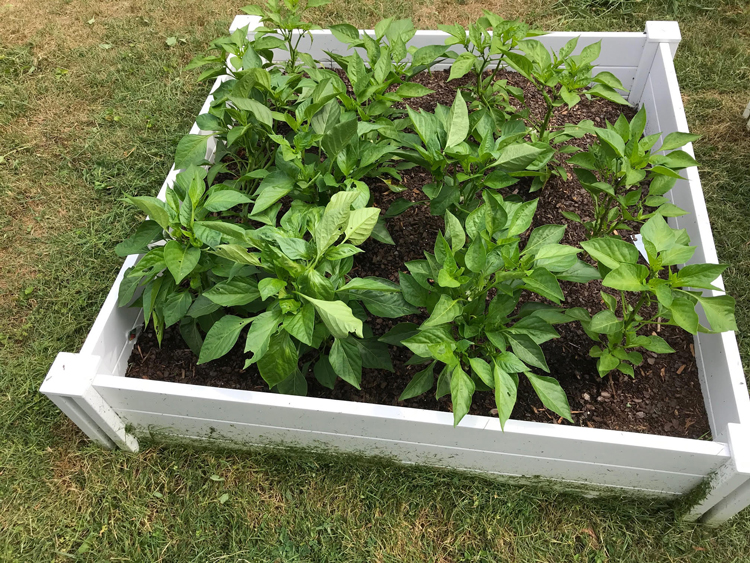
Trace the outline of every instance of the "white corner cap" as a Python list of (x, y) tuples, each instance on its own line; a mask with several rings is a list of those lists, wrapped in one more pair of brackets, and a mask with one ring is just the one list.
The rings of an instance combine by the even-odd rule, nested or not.
[(100, 356), (61, 352), (56, 357), (40, 389), (42, 393), (48, 396), (82, 396), (90, 388), (100, 362)]
[(750, 476), (750, 428), (748, 425), (729, 423), (727, 429), (728, 440), (735, 468), (738, 473), (745, 474)]
[(649, 42), (656, 42), (679, 43), (681, 40), (681, 34), (678, 22), (676, 21), (647, 21), (646, 23), (645, 32)]
[(243, 15), (237, 15), (234, 19), (231, 25), (230, 24), (229, 32), (232, 33), (238, 29), (242, 28), (247, 26), (250, 32), (261, 25), (261, 19), (259, 16)]

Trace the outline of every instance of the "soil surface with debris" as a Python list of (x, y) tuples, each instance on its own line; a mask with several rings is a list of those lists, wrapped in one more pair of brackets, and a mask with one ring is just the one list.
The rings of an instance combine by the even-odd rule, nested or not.
[[(644, 362), (635, 368), (635, 378), (614, 371), (612, 378), (601, 378), (596, 371), (596, 360), (587, 355), (592, 343), (577, 322), (556, 326), (562, 337), (542, 345), (552, 376), (557, 378), (568, 396), (575, 425), (680, 437), (710, 439), (710, 431), (699, 381), (692, 336), (676, 327), (649, 327), (676, 350), (674, 354), (658, 355), (642, 350)], [(132, 377), (255, 391), (270, 391), (254, 365), (245, 370), (241, 336), (235, 349), (224, 357), (204, 365), (197, 365), (197, 358), (183, 341), (176, 326), (165, 331), (161, 350), (151, 327), (141, 335), (129, 361), (127, 376)], [(398, 282), (398, 272), (407, 272), (404, 262), (423, 258), (424, 251), (431, 251), (435, 238), (443, 223), (440, 217), (430, 216), (428, 205), (418, 205), (387, 221), (395, 246), (384, 245), (371, 239), (362, 244), (364, 253), (356, 255), (352, 276), (378, 276)], [(333, 390), (321, 386), (310, 371), (307, 375), (308, 396), (446, 411), (451, 411), (450, 396), (435, 400), (434, 391), (406, 401), (399, 401), (398, 397), (421, 366), (406, 365), (411, 353), (408, 349), (391, 346), (390, 351), (395, 372), (363, 369), (361, 391), (339, 380)], [(555, 176), (543, 190), (531, 195), (519, 184), (500, 191), (505, 195), (516, 194), (524, 198), (539, 197), (533, 228), (545, 224), (567, 224), (566, 234), (561, 243), (577, 246), (585, 238), (583, 227), (564, 218), (560, 211), (574, 211), (586, 220), (592, 218), (593, 208), (588, 195), (572, 174), (567, 181)], [(574, 124), (589, 118), (598, 126), (615, 121), (621, 112), (631, 119), (636, 110), (595, 98), (589, 101), (584, 98), (574, 109), (559, 108), (552, 120), (553, 125)], [(393, 193), (385, 183), (375, 180), (370, 182), (374, 205), (384, 210), (398, 197), (412, 201), (427, 200), (420, 188), (432, 180), (429, 172), (416, 168), (404, 172), (401, 193)], [(448, 71), (419, 74), (416, 81), (432, 89), (435, 93), (408, 101), (411, 107), (432, 111), (438, 103), (449, 106), (453, 101), (456, 89), (473, 79), (469, 76), (447, 83)], [(562, 424), (571, 424), (544, 408), (527, 379), (521, 375), (517, 402), (512, 414), (513, 419)], [(583, 284), (561, 282), (567, 307), (583, 307), (593, 314), (603, 309), (600, 281)], [(526, 80), (514, 73), (501, 73), (499, 77), (524, 89), (533, 114), (540, 118), (544, 111), (544, 100)], [(473, 398), (470, 414), (492, 416), (496, 413), (493, 392), (476, 392)], [(396, 319), (370, 318), (369, 324), (375, 336), (382, 335), (399, 322), (423, 322), (425, 314)], [(585, 137), (575, 141), (577, 146), (585, 146), (593, 140)]]

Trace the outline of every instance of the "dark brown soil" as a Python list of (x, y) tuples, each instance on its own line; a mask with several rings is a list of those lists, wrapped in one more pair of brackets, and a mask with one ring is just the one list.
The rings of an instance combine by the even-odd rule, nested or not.
[[(562, 337), (542, 345), (552, 374), (559, 380), (568, 397), (576, 425), (690, 438), (710, 437), (710, 431), (700, 388), (691, 335), (674, 327), (664, 327), (658, 332), (677, 352), (660, 356), (646, 352), (634, 379), (618, 373), (611, 379), (598, 377), (594, 359), (587, 355), (592, 343), (577, 323), (557, 326)], [(177, 329), (166, 330), (160, 351), (151, 328), (141, 335), (130, 360), (127, 376), (132, 377), (268, 392), (268, 388), (253, 365), (243, 372), (244, 358), (240, 345), (225, 357), (205, 365), (196, 366), (197, 359), (183, 341)], [(362, 247), (366, 252), (358, 255), (352, 275), (385, 277), (398, 283), (398, 271), (405, 271), (404, 262), (422, 258), (424, 250), (431, 251), (437, 233), (442, 227), (442, 218), (431, 216), (427, 205), (419, 205), (388, 221), (388, 228), (396, 246), (388, 246), (369, 240)], [(309, 396), (446, 411), (452, 410), (449, 396), (436, 401), (433, 392), (400, 403), (397, 398), (420, 367), (405, 365), (412, 353), (403, 348), (390, 347), (395, 373), (364, 369), (361, 391), (339, 380), (333, 391), (322, 387), (310, 373), (307, 378)], [(522, 197), (540, 197), (533, 227), (551, 223), (568, 225), (563, 243), (577, 245), (584, 237), (583, 227), (563, 219), (560, 210), (574, 211), (588, 219), (592, 213), (589, 197), (573, 176), (566, 181), (556, 177), (541, 191), (529, 196), (525, 189), (513, 185), (508, 193), (516, 192)], [(635, 111), (599, 99), (585, 100), (572, 109), (563, 108), (553, 117), (553, 123), (575, 123), (590, 118), (598, 125), (616, 120), (621, 111), (630, 119)], [(383, 182), (371, 181), (375, 205), (385, 210), (398, 197), (414, 201), (427, 199), (419, 188), (432, 180), (430, 174), (419, 168), (404, 172), (403, 185), (409, 189), (398, 194), (391, 192)], [(447, 83), (448, 72), (435, 72), (419, 76), (419, 82), (434, 90), (434, 94), (408, 101), (411, 106), (433, 110), (436, 104), (451, 105), (455, 96), (455, 88), (468, 82), (470, 77)], [(544, 408), (526, 379), (521, 377), (517, 403), (511, 416), (515, 419), (562, 424), (570, 424)], [(578, 284), (562, 282), (567, 307), (584, 307), (593, 314), (603, 308), (600, 283)], [(492, 392), (476, 392), (470, 414), (491, 416), (496, 414)], [(375, 335), (381, 335), (398, 322), (421, 322), (425, 317), (415, 316), (411, 318), (391, 319), (370, 318), (370, 325)], [(510, 73), (501, 77), (525, 89), (527, 98), (535, 101), (532, 112), (542, 114), (542, 98), (517, 75)], [(590, 140), (584, 139), (574, 141), (584, 147)]]

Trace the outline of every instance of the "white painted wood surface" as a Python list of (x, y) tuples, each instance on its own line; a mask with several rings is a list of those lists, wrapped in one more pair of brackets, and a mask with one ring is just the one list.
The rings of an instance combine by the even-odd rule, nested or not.
[(700, 483), (703, 478), (729, 460), (728, 448), (720, 443), (510, 420), (503, 433), (496, 418), (467, 416), (459, 427), (453, 428), (451, 413), (244, 391), (211, 388), (163, 382), (100, 376), (95, 379), (94, 387), (117, 412), (142, 435), (214, 438), (241, 444), (282, 445), (395, 457), (402, 461), (487, 472), (499, 475), (533, 476), (628, 489), (634, 492), (666, 495), (684, 493)]
[[(125, 263), (79, 355), (61, 354), (41, 389), (94, 440), (107, 447), (138, 448), (134, 437), (124, 432), (125, 424), (132, 425), (135, 435), (181, 438), (232, 445), (292, 445), (386, 456), (405, 462), (481, 472), (488, 475), (539, 477), (589, 487), (596, 486), (633, 493), (669, 495), (684, 494), (710, 475), (714, 477), (707, 497), (697, 504), (690, 517), (698, 518), (708, 510), (710, 523), (722, 522), (750, 502), (747, 468), (737, 460), (748, 454), (736, 437), (747, 434), (750, 422), (750, 406), (734, 334), (700, 335), (696, 340), (696, 354), (714, 438), (713, 442), (510, 420), (503, 434), (496, 418), (467, 416), (458, 428), (452, 428), (452, 414), (404, 408), (241, 391), (123, 378), (132, 347), (134, 330), (142, 323), (140, 312), (115, 306), (122, 273), (138, 258), (130, 256)], [(557, 49), (573, 36), (581, 35), (580, 47), (603, 38), (602, 64), (627, 84), (643, 84), (642, 93), (631, 93), (631, 101), (645, 104), (649, 113), (648, 131), (688, 131), (671, 57), (680, 38), (673, 22), (649, 22), (646, 33), (555, 33), (541, 38), (548, 47)], [(689, 168), (686, 180), (675, 188), (675, 203), (693, 213), (677, 225), (688, 229), (699, 249), (696, 260), (717, 261), (697, 171)], [(323, 49), (338, 48), (327, 31), (314, 34), (313, 55)], [(428, 30), (415, 35), (415, 45), (442, 43), (446, 35)], [(58, 368), (72, 358), (86, 366), (73, 376)], [(259, 20), (244, 15), (233, 22), (233, 30)], [(176, 172), (172, 169), (159, 195), (162, 199)], [(211, 158), (216, 145), (210, 145), (206, 157)], [(200, 113), (208, 111), (209, 96)], [(190, 133), (200, 132), (195, 124)]]

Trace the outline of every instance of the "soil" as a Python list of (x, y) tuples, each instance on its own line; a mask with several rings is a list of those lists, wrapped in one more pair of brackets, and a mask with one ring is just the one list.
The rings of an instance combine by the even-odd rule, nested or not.
[[(552, 375), (559, 380), (568, 397), (575, 425), (688, 438), (709, 438), (710, 431), (699, 381), (692, 336), (676, 327), (662, 327), (657, 333), (677, 351), (673, 354), (659, 356), (643, 350), (644, 360), (632, 378), (618, 372), (611, 378), (601, 378), (597, 373), (595, 360), (587, 355), (592, 343), (577, 323), (556, 326), (562, 337), (542, 345)], [(219, 360), (198, 366), (196, 358), (174, 327), (165, 331), (161, 350), (151, 327), (141, 335), (129, 361), (127, 376), (132, 377), (255, 391), (270, 391), (254, 365), (243, 371), (245, 359), (241, 345)], [(406, 261), (424, 258), (423, 251), (431, 251), (437, 232), (443, 228), (442, 218), (430, 215), (428, 205), (418, 205), (387, 221), (395, 246), (387, 246), (370, 239), (362, 245), (364, 253), (356, 255), (352, 276), (379, 276), (397, 282)], [(361, 391), (340, 380), (332, 391), (320, 385), (310, 371), (307, 375), (308, 396), (446, 411), (452, 411), (449, 395), (437, 400), (432, 392), (406, 401), (398, 401), (398, 396), (421, 366), (406, 365), (411, 353), (406, 348), (390, 347), (394, 373), (368, 369), (363, 370)], [(524, 198), (539, 197), (533, 227), (545, 224), (567, 224), (564, 244), (577, 245), (584, 239), (583, 227), (564, 218), (559, 211), (574, 211), (586, 219), (592, 216), (592, 206), (588, 195), (572, 174), (566, 182), (555, 176), (544, 189), (531, 195), (519, 184), (503, 191), (504, 196), (515, 193)], [(630, 120), (635, 111), (600, 99), (584, 100), (571, 110), (560, 108), (553, 118), (553, 124), (576, 123), (589, 118), (599, 126), (615, 121), (622, 111)], [(371, 182), (374, 204), (384, 210), (398, 197), (412, 201), (427, 200), (420, 188), (432, 179), (430, 173), (416, 167), (404, 172), (402, 185), (408, 189), (396, 195), (377, 179)], [(417, 81), (434, 90), (433, 94), (408, 101), (410, 106), (432, 111), (438, 103), (449, 106), (454, 100), (456, 88), (473, 79), (469, 76), (447, 83), (447, 70), (419, 75)], [(562, 424), (571, 424), (543, 407), (526, 378), (521, 376), (517, 402), (512, 414), (513, 419)], [(593, 314), (604, 308), (600, 295), (602, 287), (598, 281), (585, 284), (561, 283), (568, 307), (583, 307)], [(543, 115), (543, 99), (525, 79), (514, 73), (500, 74), (500, 78), (524, 89), (536, 116)], [(490, 416), (496, 415), (493, 393), (476, 392), (469, 413)], [(395, 324), (408, 321), (420, 323), (426, 314), (397, 319), (370, 318), (369, 323), (375, 336), (382, 335)], [(592, 139), (574, 140), (578, 146), (586, 146)]]

